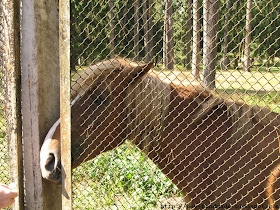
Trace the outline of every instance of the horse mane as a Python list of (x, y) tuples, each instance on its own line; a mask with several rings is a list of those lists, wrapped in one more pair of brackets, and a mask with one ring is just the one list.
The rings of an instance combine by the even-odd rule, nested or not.
[(149, 144), (160, 139), (160, 134), (164, 126), (163, 123), (168, 112), (168, 107), (170, 103), (170, 85), (164, 82), (158, 77), (154, 73), (149, 73), (129, 86), (127, 90), (127, 95), (126, 99), (128, 118), (127, 116), (128, 123), (128, 127), (130, 132), (128, 138), (132, 140), (132, 142), (138, 146), (147, 154), (151, 145)]
[(250, 106), (247, 103), (228, 101), (224, 101), (225, 106), (227, 106), (228, 114), (228, 115), (232, 120), (233, 136), (235, 140), (239, 139), (243, 139), (246, 140), (250, 138), (251, 132), (256, 125), (258, 124), (262, 126), (264, 130), (265, 129), (269, 128), (276, 131), (278, 135), (278, 133), (280, 122), (280, 116), (277, 112), (272, 112), (270, 108), (265, 107), (261, 107), (256, 105)]
[(232, 139), (245, 139), (250, 135), (250, 131), (251, 131), (257, 123), (265, 127), (267, 126), (273, 129), (279, 129), (280, 121), (280, 114), (271, 111), (269, 108), (256, 105), (251, 106), (245, 103), (231, 100), (226, 100), (222, 98), (214, 91), (210, 89), (204, 87), (198, 84), (196, 85), (178, 85), (170, 84), (177, 90), (178, 94), (186, 99), (190, 100), (194, 100), (197, 102), (198, 106), (192, 116), (193, 119), (191, 123), (195, 123), (207, 114), (210, 110), (224, 107), (227, 111), (227, 116), (231, 119), (232, 125)]

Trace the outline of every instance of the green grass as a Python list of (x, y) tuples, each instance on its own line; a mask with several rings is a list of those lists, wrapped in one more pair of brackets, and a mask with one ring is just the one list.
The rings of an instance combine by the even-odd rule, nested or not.
[(235, 71), (218, 71), (216, 79), (216, 90), (223, 98), (232, 100), (237, 101), (237, 100), (242, 101), (250, 105), (268, 106), (271, 110), (280, 113), (280, 73), (264, 72), (245, 72)]
[(133, 209), (148, 209), (155, 208), (158, 204), (158, 200), (173, 196), (178, 197), (180, 194), (176, 186), (150, 161), (138, 148), (128, 141), (113, 151), (102, 154), (93, 160), (86, 163), (73, 171), (74, 208), (80, 209), (91, 208), (100, 209), (104, 208)]
[(0, 177), (0, 183), (9, 184), (9, 168), (8, 151), (8, 145), (6, 135), (5, 133), (0, 133), (0, 172), (1, 170)]
[(8, 143), (6, 133), (6, 123), (4, 117), (4, 111), (1, 105), (0, 106), (0, 172), (1, 170), (0, 177), (0, 183), (9, 184), (9, 168), (8, 151)]
[(231, 71), (217, 71), (216, 80), (217, 86), (216, 84), (217, 89), (234, 89), (238, 92), (241, 89), (255, 91), (280, 91), (279, 78), (280, 80), (280, 73), (262, 72), (248, 72), (229, 70)]

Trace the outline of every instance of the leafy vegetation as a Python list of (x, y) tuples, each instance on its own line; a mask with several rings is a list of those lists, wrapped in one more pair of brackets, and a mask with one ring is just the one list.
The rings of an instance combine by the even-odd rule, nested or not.
[[(87, 65), (94, 60), (100, 60), (110, 57), (110, 42), (114, 42), (115, 50), (115, 54), (124, 57), (135, 58), (134, 52), (135, 22), (134, 0), (120, 0), (114, 1), (114, 5), (111, 9), (113, 13), (114, 36), (114, 40), (110, 40), (110, 18), (109, 13), (110, 9), (108, 1), (81, 1), (71, 0), (71, 62), (76, 64)], [(252, 9), (251, 36), (251, 60), (263, 63), (275, 65), (275, 58), (279, 56), (280, 41), (279, 43), (280, 23), (279, 15), (280, 9), (280, 5), (278, 0), (273, 0), (269, 1), (255, 1)], [(218, 23), (219, 27), (217, 36), (218, 40), (217, 46), (218, 50), (217, 59), (219, 63), (223, 56), (223, 46), (225, 34), (225, 26), (228, 27), (227, 35), (229, 40), (228, 44), (227, 57), (231, 60), (230, 65), (236, 69), (243, 59), (244, 45), (246, 14), (246, 0), (234, 1), (230, 1), (229, 9), (226, 8), (226, 0), (220, 0), (219, 15), (219, 19)], [(192, 46), (192, 36), (187, 38), (186, 35), (187, 31), (192, 29), (187, 25), (187, 20), (193, 17), (188, 17), (187, 10), (190, 5), (188, 0), (172, 0), (173, 13), (174, 47), (175, 54), (174, 58), (177, 64), (185, 64), (187, 54), (186, 49), (187, 46)], [(152, 0), (146, 6), (150, 7), (149, 14), (152, 24), (148, 30), (152, 33), (150, 38), (152, 43), (153, 60), (160, 63), (163, 58), (163, 36), (165, 7), (163, 2)], [(139, 24), (139, 39), (140, 57), (144, 57), (146, 53), (144, 47), (144, 36), (145, 32), (143, 19), (145, 13), (144, 4), (141, 0), (139, 10), (140, 15)], [(203, 13), (203, 0), (198, 0), (200, 7), (200, 22), (202, 31)], [(202, 34), (201, 30), (200, 46), (203, 47)], [(227, 24), (225, 24), (225, 16), (228, 15), (229, 19)]]
[[(73, 171), (74, 193), (74, 207), (78, 208), (87, 206), (90, 207), (91, 205), (97, 208), (116, 207), (119, 209), (145, 209), (155, 207), (160, 199), (171, 196), (181, 196), (177, 188), (138, 148), (127, 141), (124, 144), (110, 152), (103, 154), (79, 167)], [(81, 187), (85, 187), (85, 189), (81, 189)]]
[(0, 183), (10, 184), (9, 183), (9, 168), (8, 151), (8, 145), (7, 141), (6, 134), (3, 130), (2, 132), (3, 126), (4, 125), (0, 123), (0, 158), (0, 172), (1, 170), (0, 177)]
[[(0, 177), (0, 183), (3, 183), (8, 184), (9, 182), (9, 169), (8, 150), (8, 143), (6, 133), (6, 124), (4, 116), (4, 107), (1, 100), (0, 105), (0, 172), (1, 170)], [(1, 82), (1, 78), (0, 80)], [(2, 95), (1, 96), (2, 98)]]

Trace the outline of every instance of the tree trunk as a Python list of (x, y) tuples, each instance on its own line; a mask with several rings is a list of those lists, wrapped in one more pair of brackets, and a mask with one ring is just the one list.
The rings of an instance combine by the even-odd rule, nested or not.
[(204, 0), (203, 7), (203, 83), (205, 87), (215, 88), (216, 61), (217, 57), (217, 44), (218, 22), (219, 0)]
[(188, 0), (187, 17), (188, 18), (187, 20), (186, 37), (186, 68), (190, 70), (191, 68), (191, 35), (192, 31), (191, 33), (192, 21), (191, 17), (192, 13), (191, 15), (192, 7), (192, 0)]
[(166, 36), (166, 30), (167, 32), (166, 24), (167, 26), (166, 21), (165, 19), (164, 22), (163, 28), (164, 26), (163, 33), (163, 67), (164, 69), (168, 67), (166, 65), (167, 61), (166, 60), (167, 55), (166, 51), (167, 52)]
[(266, 71), (270, 71), (269, 72), (271, 71), (270, 64), (270, 57), (268, 55), (266, 65)]
[(144, 34), (144, 47), (145, 51), (144, 60), (147, 64), (149, 61), (149, 56), (148, 58), (149, 48), (149, 32), (148, 34), (149, 27), (147, 18), (148, 14), (147, 9), (147, 0), (144, 0), (143, 5), (143, 18)]
[(251, 34), (251, 29), (252, 11), (252, 0), (247, 0), (246, 17), (246, 23), (245, 30), (246, 34), (245, 39), (244, 56), (244, 71), (250, 71), (250, 64), (251, 66), (250, 57), (250, 52)]
[(114, 50), (115, 46), (114, 45), (114, 37), (115, 39), (114, 30), (114, 23), (113, 19), (114, 21), (113, 6), (114, 8), (113, 4), (113, 0), (109, 0), (109, 5), (110, 13), (109, 11), (110, 31), (110, 41), (109, 39), (110, 43), (110, 57), (114, 57), (114, 53), (115, 55)]
[(139, 61), (139, 1), (136, 0), (134, 3), (134, 15), (135, 13), (134, 18), (134, 57), (136, 61)]
[(71, 47), (70, 63), (70, 67), (71, 71), (75, 71), (76, 73), (77, 69), (76, 71), (77, 60), (76, 62), (77, 58), (76, 53), (74, 49)]
[(164, 39), (165, 51), (164, 64), (164, 68), (166, 68), (170, 70), (173, 70), (174, 68), (174, 51), (173, 32), (173, 21), (172, 14), (173, 16), (172, 0), (166, 0), (165, 17), (165, 21), (164, 25), (165, 25), (164, 33), (165, 41)]
[(226, 7), (225, 18), (224, 35), (223, 52), (223, 58), (222, 65), (221, 65), (223, 70), (226, 70), (228, 67), (229, 63), (229, 59), (227, 55), (228, 51), (228, 45), (229, 41), (228, 36), (228, 27), (229, 17), (230, 1), (228, 0), (226, 0)]
[(153, 43), (153, 19), (152, 15), (153, 5), (153, 0), (149, 0), (149, 17), (148, 21), (149, 27), (149, 41), (148, 45), (149, 47), (148, 58), (150, 62), (153, 58), (153, 46), (154, 48)]
[(75, 26), (75, 20), (73, 16), (71, 17), (70, 18), (70, 25), (71, 23), (70, 29), (71, 33), (70, 42), (71, 42), (70, 47), (70, 67), (71, 71), (72, 71), (76, 72), (77, 70), (76, 71), (76, 67), (77, 63), (79, 65), (78, 61), (76, 60), (78, 59), (75, 47), (75, 38), (73, 37), (78, 37), (77, 34), (77, 32)]
[(193, 76), (197, 79), (199, 79), (199, 74), (200, 50), (200, 24), (199, 20), (200, 20), (199, 10), (200, 6), (199, 4), (199, 0), (193, 0), (193, 43), (192, 62), (192, 72)]
[(238, 60), (239, 60), (237, 55), (235, 55), (234, 58), (234, 69), (237, 70), (238, 68)]

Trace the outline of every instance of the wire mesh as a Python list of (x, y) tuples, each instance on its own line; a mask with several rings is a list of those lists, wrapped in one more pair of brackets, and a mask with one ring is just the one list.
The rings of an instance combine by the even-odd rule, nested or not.
[(4, 22), (3, 13), (3, 6), (1, 2), (0, 5), (0, 49), (1, 53), (0, 57), (1, 77), (1, 86), (0, 96), (1, 94), (0, 101), (0, 169), (1, 171), (0, 182), (5, 184), (9, 184), (9, 174), (8, 145), (8, 141), (6, 135), (6, 131), (7, 124), (6, 126), (5, 109), (5, 103), (4, 82), (3, 74), (4, 62), (4, 54), (3, 56), (4, 48), (4, 31), (3, 20)]
[[(241, 0), (236, 1), (224, 0), (193, 0), (137, 1), (133, 0), (85, 1), (71, 0), (71, 54), (72, 94), (72, 159), (75, 168), (72, 173), (73, 201), (73, 209), (169, 209), (214, 207), (237, 208), (276, 207), (280, 204), (279, 191), (279, 145), (280, 81), (280, 59), (279, 55), (280, 43), (280, 4), (278, 0), (263, 1)], [(148, 68), (147, 63), (154, 61), (154, 67), (144, 75)]]
[[(1, 172), (0, 179), (0, 183), (3, 184), (9, 185), (10, 183), (10, 160), (8, 142), (7, 132), (8, 120), (7, 121), (8, 114), (6, 111), (6, 102), (7, 100), (5, 92), (5, 88), (6, 84), (4, 76), (5, 69), (4, 48), (4, 42), (5, 44), (4, 35), (4, 29), (5, 31), (4, 24), (4, 19), (3, 2), (0, 2), (0, 66), (1, 70), (0, 85), (1, 90), (0, 91), (0, 168)], [(6, 209), (11, 209), (11, 207), (7, 207)]]

